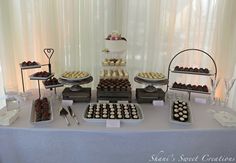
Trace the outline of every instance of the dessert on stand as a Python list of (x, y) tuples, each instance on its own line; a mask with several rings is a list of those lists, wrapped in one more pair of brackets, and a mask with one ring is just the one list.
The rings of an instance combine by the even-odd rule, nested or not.
[(99, 83), (97, 87), (97, 101), (110, 101), (108, 102), (126, 101), (131, 102), (131, 85), (129, 81), (129, 78), (127, 70), (125, 69), (126, 63), (126, 57), (125, 53), (127, 49), (127, 40), (123, 37), (117, 32), (112, 32), (112, 33), (108, 35), (105, 39), (105, 43), (106, 49), (103, 50), (102, 59), (102, 69), (100, 72), (100, 78)]
[[(48, 66), (48, 72), (46, 71), (40, 71), (33, 74), (29, 76), (30, 80), (37, 80), (38, 84), (39, 98), (41, 98), (40, 83), (40, 81), (44, 81), (43, 84), (44, 84), (46, 89), (50, 89), (51, 91), (54, 87), (55, 94), (56, 93), (56, 89), (57, 87), (61, 87), (64, 85), (60, 83), (59, 83), (56, 78), (51, 79), (54, 75), (55, 74), (51, 72), (51, 57), (52, 57), (54, 53), (54, 49), (50, 48), (45, 48), (43, 51), (46, 56), (47, 56), (48, 60), (48, 64), (40, 64), (39, 62), (33, 61), (25, 61), (21, 63), (20, 64), (21, 72), (22, 84), (23, 92), (25, 92), (25, 91), (24, 81), (23, 70), (26, 70), (40, 68), (43, 66)], [(45, 84), (46, 82), (46, 86)]]
[(137, 88), (136, 91), (136, 99), (138, 103), (152, 103), (154, 99), (155, 100), (160, 100), (165, 101), (165, 92), (159, 87), (164, 86), (165, 86), (168, 84), (168, 80), (165, 76), (164, 74), (156, 72), (140, 72), (134, 77), (134, 81), (141, 84), (145, 84), (147, 86), (144, 88)]
[(92, 82), (93, 80), (93, 78), (89, 73), (81, 71), (69, 71), (71, 72), (67, 72), (63, 73), (59, 79), (59, 81), (65, 85), (67, 85), (71, 87), (67, 87), (63, 90), (62, 95), (64, 100), (73, 100), (73, 102), (90, 102), (91, 98), (91, 88), (89, 87), (82, 87), (81, 85), (87, 84)]
[[(211, 92), (207, 84), (203, 85), (198, 85), (190, 83), (185, 83), (179, 82), (179, 83), (171, 81), (170, 80), (172, 74), (185, 75), (197, 75), (202, 77), (206, 77), (212, 80), (216, 81), (217, 73), (217, 67), (215, 62), (211, 55), (204, 51), (199, 49), (185, 49), (176, 54), (171, 60), (168, 67), (168, 79), (167, 92), (168, 90), (168, 89), (176, 91), (183, 91), (188, 93), (189, 95), (189, 99), (190, 101), (191, 93), (208, 94), (207, 95), (215, 96), (215, 88), (211, 88)], [(199, 52), (199, 54), (202, 54), (208, 56), (212, 62), (212, 63), (213, 70), (209, 70), (209, 68), (204, 68), (188, 66), (178, 66), (180, 65), (173, 66), (173, 61), (178, 57), (179, 57), (186, 52)], [(189, 54), (193, 54), (195, 53), (191, 53)]]

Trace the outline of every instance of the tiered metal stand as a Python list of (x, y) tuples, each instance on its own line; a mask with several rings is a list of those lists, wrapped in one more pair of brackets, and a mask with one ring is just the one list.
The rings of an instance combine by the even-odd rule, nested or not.
[(144, 88), (137, 88), (136, 91), (136, 98), (138, 103), (152, 103), (154, 99), (155, 100), (165, 100), (165, 92), (160, 88), (157, 87), (168, 85), (168, 81), (167, 79), (161, 80), (148, 80), (142, 79), (136, 76), (134, 79), (134, 81), (138, 83), (148, 85)]
[[(209, 94), (210, 94), (210, 92), (206, 92), (193, 90), (185, 89), (174, 88), (170, 87), (170, 77), (172, 73), (176, 73), (182, 75), (196, 75), (209, 77), (213, 76), (215, 80), (216, 79), (217, 73), (217, 67), (215, 62), (211, 55), (204, 51), (199, 49), (185, 49), (176, 54), (171, 60), (168, 67), (168, 80), (169, 82), (167, 86), (167, 90), (166, 90), (167, 92), (169, 88), (171, 90), (182, 91), (187, 92), (189, 95), (189, 99), (190, 101), (191, 93)], [(209, 57), (211, 60), (214, 66), (214, 72), (210, 71), (210, 73), (201, 73), (197, 72), (181, 71), (175, 71), (174, 68), (175, 66), (172, 65), (172, 63), (175, 59), (178, 56), (186, 52), (190, 52), (188, 51), (199, 52), (201, 53), (199, 54), (203, 54)], [(173, 84), (172, 82), (171, 84)]]
[(91, 76), (88, 77), (84, 79), (78, 80), (67, 80), (60, 78), (59, 77), (59, 81), (65, 85), (71, 85), (71, 87), (68, 87), (64, 89), (62, 93), (64, 101), (65, 100), (73, 100), (73, 102), (90, 102), (91, 98), (91, 88), (87, 87), (84, 88), (80, 85), (91, 83), (93, 81), (93, 77)]
[[(47, 77), (35, 77), (32, 75), (30, 76), (30, 80), (37, 80), (38, 82), (38, 86), (39, 98), (41, 97), (40, 84), (40, 80), (46, 80), (54, 76), (54, 74), (52, 74), (51, 69), (51, 57), (52, 57), (54, 53), (54, 49), (50, 48), (46, 48), (43, 50), (48, 59), (48, 63), (46, 64), (40, 64), (33, 66), (23, 67), (25, 66), (20, 65), (21, 70), (21, 74), (22, 84), (23, 92), (25, 92), (24, 79), (23, 70), (33, 69), (37, 68), (41, 68), (43, 66), (48, 66), (48, 71), (51, 75)], [(51, 90), (54, 88), (56, 94), (56, 87), (60, 87), (64, 85), (60, 84), (59, 85), (51, 86), (50, 88), (46, 87)]]

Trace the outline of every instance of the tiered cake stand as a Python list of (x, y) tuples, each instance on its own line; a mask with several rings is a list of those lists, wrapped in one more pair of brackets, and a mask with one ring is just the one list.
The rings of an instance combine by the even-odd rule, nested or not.
[(155, 100), (165, 100), (165, 92), (160, 88), (157, 87), (168, 85), (168, 79), (158, 80), (150, 80), (141, 78), (137, 76), (134, 79), (134, 81), (140, 84), (144, 84), (147, 86), (144, 88), (137, 88), (136, 91), (136, 98), (138, 103), (152, 103), (154, 99)]
[[(116, 71), (123, 72), (123, 76), (119, 76), (110, 74), (109, 76), (100, 75), (100, 82), (102, 79), (106, 80), (106, 79), (110, 80), (111, 79), (118, 80), (123, 79), (128, 80), (128, 74), (126, 68), (126, 56), (127, 44), (126, 40), (105, 40), (106, 47), (108, 51), (103, 52), (102, 57), (102, 65), (101, 63), (102, 68), (102, 72), (107, 71)], [(111, 102), (126, 101), (131, 102), (131, 97), (132, 95), (131, 90), (122, 90), (110, 88), (106, 89), (101, 89), (97, 88), (97, 101), (107, 101)], [(110, 60), (112, 59), (118, 60), (122, 61), (122, 64), (116, 64), (115, 62), (110, 64), (104, 64), (106, 60)]]
[[(21, 72), (22, 84), (23, 92), (25, 92), (24, 79), (23, 70), (33, 69), (40, 68), (43, 66), (48, 66), (48, 72), (52, 75), (50, 75), (46, 77), (35, 77), (34, 74), (33, 74), (29, 76), (30, 80), (37, 80), (38, 82), (38, 86), (39, 98), (41, 98), (40, 83), (40, 81), (44, 81), (49, 79), (53, 77), (54, 75), (51, 71), (51, 57), (52, 57), (54, 53), (54, 49), (50, 48), (45, 48), (43, 51), (46, 56), (47, 56), (48, 60), (48, 64), (41, 64), (37, 63), (39, 64), (32, 66), (24, 66), (21, 64), (20, 63)], [(53, 89), (53, 87), (56, 94), (56, 89), (57, 87), (61, 87), (64, 85), (60, 83), (56, 85), (46, 86), (44, 87), (47, 89), (53, 90), (51, 89)]]
[[(170, 78), (171, 74), (176, 73), (174, 74), (185, 75), (196, 75), (209, 78), (209, 77), (213, 77), (214, 79), (215, 80), (217, 76), (217, 66), (215, 61), (211, 55), (204, 51), (199, 49), (185, 49), (176, 54), (171, 60), (168, 67), (168, 76), (169, 82), (170, 82)], [(192, 72), (184, 71), (178, 71), (174, 70), (174, 66), (172, 64), (174, 60), (182, 54), (186, 53), (184, 52), (188, 52), (190, 51), (195, 52), (199, 52), (199, 54), (205, 55), (209, 57), (209, 58), (212, 62), (212, 63), (214, 70), (209, 72), (209, 73)], [(205, 94), (210, 95), (210, 92), (199, 91), (195, 90), (187, 89), (174, 88), (169, 85), (173, 84), (174, 83), (172, 83), (168, 83), (166, 92), (168, 89), (178, 91), (183, 91), (188, 93), (189, 95), (189, 99), (190, 101), (191, 93)], [(193, 54), (192, 52), (191, 54)]]
[(67, 85), (71, 86), (64, 89), (62, 93), (64, 101), (65, 100), (73, 100), (73, 102), (90, 102), (91, 98), (91, 88), (87, 87), (82, 87), (81, 85), (87, 84), (92, 82), (93, 81), (93, 77), (91, 76), (89, 76), (80, 80), (70, 80), (59, 78), (59, 81), (65, 85)]

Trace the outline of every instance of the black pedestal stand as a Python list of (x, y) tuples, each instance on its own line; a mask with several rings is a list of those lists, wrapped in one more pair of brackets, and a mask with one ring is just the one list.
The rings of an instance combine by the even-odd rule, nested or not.
[(152, 80), (154, 81), (146, 80), (142, 79), (136, 76), (134, 79), (135, 82), (142, 84), (146, 84), (147, 86), (144, 88), (137, 88), (136, 91), (136, 98), (138, 103), (152, 103), (154, 99), (155, 100), (161, 100), (165, 101), (165, 93), (161, 88), (157, 88), (154, 86), (160, 86), (167, 85), (168, 81), (167, 79), (163, 80)]
[(80, 85), (87, 84), (93, 81), (93, 77), (92, 76), (88, 76), (90, 77), (81, 80), (75, 81), (76, 80), (70, 81), (72, 80), (67, 80), (60, 78), (59, 79), (60, 82), (66, 85), (71, 85), (71, 87), (68, 87), (64, 89), (62, 93), (63, 99), (64, 100), (73, 100), (73, 102), (90, 102), (91, 98), (91, 88), (85, 87), (85, 88)]

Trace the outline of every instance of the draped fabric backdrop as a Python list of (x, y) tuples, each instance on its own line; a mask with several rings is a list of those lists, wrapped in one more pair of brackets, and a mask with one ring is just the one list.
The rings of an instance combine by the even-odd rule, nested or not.
[[(52, 70), (58, 76), (65, 71), (70, 70), (82, 70), (90, 72), (94, 77), (95, 81), (91, 84), (94, 89), (98, 82), (101, 65), (101, 52), (104, 47), (104, 38), (110, 33), (115, 30), (119, 31), (128, 39), (127, 62), (127, 69), (130, 75), (130, 80), (134, 87), (142, 86), (133, 82), (133, 76), (139, 71), (158, 71), (167, 74), (168, 63), (177, 52), (186, 48), (198, 48), (209, 52), (216, 60), (219, 72), (218, 77), (222, 78), (227, 77), (233, 77), (236, 58), (236, 23), (234, 16), (236, 13), (236, 1), (232, 0), (136, 0), (55, 0), (51, 1), (45, 0), (0, 0), (0, 47), (1, 65), (2, 65), (5, 89), (7, 90), (22, 91), (19, 63), (23, 61), (35, 60), (45, 64), (47, 60), (43, 53), (43, 48), (50, 47), (55, 49), (55, 54), (52, 58)], [(208, 58), (198, 53), (185, 53), (175, 64), (191, 66), (198, 66), (213, 68), (213, 66)], [(206, 78), (192, 77), (177, 77), (177, 81), (181, 81), (192, 82), (198, 84), (205, 84)], [(30, 70), (24, 72), (25, 78), (26, 89), (38, 87), (36, 82), (28, 80), (27, 76), (38, 70)], [(217, 90), (218, 96), (223, 95), (223, 82), (221, 82), (221, 87)]]

